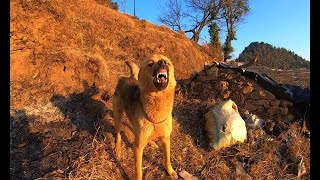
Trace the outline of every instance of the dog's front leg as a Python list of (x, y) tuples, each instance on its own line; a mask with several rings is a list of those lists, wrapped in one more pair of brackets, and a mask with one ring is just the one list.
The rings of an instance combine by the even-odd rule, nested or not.
[(177, 174), (172, 167), (170, 159), (170, 136), (166, 137), (161, 138), (161, 139), (163, 146), (164, 160), (166, 168), (168, 173), (171, 177), (172, 179), (176, 179), (178, 178)]
[(134, 143), (134, 154), (135, 170), (135, 180), (142, 180), (142, 162), (143, 150), (145, 146), (145, 144), (140, 144)]

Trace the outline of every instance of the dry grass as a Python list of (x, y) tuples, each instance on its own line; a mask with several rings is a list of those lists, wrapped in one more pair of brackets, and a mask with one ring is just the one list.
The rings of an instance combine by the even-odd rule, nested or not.
[[(177, 95), (175, 104), (174, 115), (174, 125), (171, 140), (172, 144), (171, 149), (173, 167), (179, 172), (184, 170), (201, 179), (279, 179), (296, 178), (298, 173), (298, 165), (303, 156), (307, 173), (301, 179), (309, 179), (310, 165), (310, 142), (300, 133), (301, 127), (296, 123), (289, 126), (278, 138), (267, 134), (260, 128), (250, 131), (248, 138), (245, 143), (233, 145), (233, 146), (216, 151), (209, 148), (206, 135), (204, 130), (204, 121), (202, 114), (206, 103), (198, 101), (186, 99), (183, 95)], [(110, 134), (102, 142), (93, 139), (90, 153), (80, 157), (75, 167), (69, 174), (69, 179), (80, 179), (85, 177), (85, 179), (124, 179), (133, 177), (132, 133), (130, 129), (130, 126), (126, 120), (126, 126), (124, 132), (127, 142), (122, 145), (124, 158), (119, 161), (114, 158), (111, 151), (105, 150), (115, 146), (113, 142), (114, 137)], [(165, 179), (169, 177), (166, 173), (163, 163), (162, 152), (147, 145), (144, 155), (143, 166), (143, 171), (145, 179)]]

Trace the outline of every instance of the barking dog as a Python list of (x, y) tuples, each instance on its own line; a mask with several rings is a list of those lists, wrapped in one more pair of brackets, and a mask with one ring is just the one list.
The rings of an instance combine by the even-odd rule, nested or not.
[(157, 54), (154, 54), (144, 60), (140, 68), (135, 63), (127, 61), (126, 63), (129, 67), (131, 71), (131, 77), (119, 79), (113, 98), (113, 106), (116, 134), (116, 141), (115, 152), (118, 159), (121, 155), (121, 129), (123, 112), (125, 112), (132, 126), (134, 136), (134, 143), (133, 147), (134, 153), (135, 175), (135, 179), (142, 179), (142, 162), (143, 150), (148, 143), (155, 143), (153, 142), (157, 137), (161, 139), (164, 156), (164, 160), (166, 169), (171, 178), (176, 179), (178, 178), (177, 174), (172, 167), (170, 159), (170, 136), (172, 129), (172, 113), (174, 98), (174, 92), (176, 84), (176, 81), (174, 77), (174, 68), (172, 62), (165, 56)]

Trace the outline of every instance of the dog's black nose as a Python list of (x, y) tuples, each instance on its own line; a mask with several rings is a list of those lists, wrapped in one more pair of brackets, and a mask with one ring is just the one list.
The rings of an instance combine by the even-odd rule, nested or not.
[(161, 67), (166, 65), (167, 64), (165, 60), (159, 60), (158, 63), (159, 66)]

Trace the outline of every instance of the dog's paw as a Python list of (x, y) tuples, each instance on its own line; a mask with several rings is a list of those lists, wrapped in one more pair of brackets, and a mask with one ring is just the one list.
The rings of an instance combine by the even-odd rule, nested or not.
[(174, 171), (170, 174), (172, 180), (173, 179), (178, 179), (178, 176), (176, 172)]

